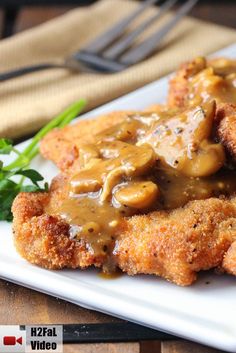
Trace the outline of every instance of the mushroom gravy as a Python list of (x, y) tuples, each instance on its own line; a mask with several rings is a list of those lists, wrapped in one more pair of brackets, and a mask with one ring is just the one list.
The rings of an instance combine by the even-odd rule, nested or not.
[(89, 250), (96, 255), (108, 257), (103, 269), (106, 272), (113, 272), (115, 264), (112, 256), (115, 245), (116, 236), (123, 218), (138, 214), (147, 213), (154, 210), (171, 209), (185, 205), (189, 200), (204, 199), (212, 196), (231, 195), (236, 189), (236, 172), (226, 167), (224, 150), (222, 145), (214, 141), (212, 135), (215, 106), (214, 101), (207, 101), (203, 104), (183, 111), (160, 109), (160, 112), (145, 114), (136, 114), (128, 116), (123, 122), (99, 134), (93, 144), (83, 146), (80, 150), (80, 169), (76, 174), (69, 178), (66, 188), (67, 197), (56, 205), (48, 207), (47, 212), (51, 214), (57, 214), (70, 224), (70, 237), (76, 241), (85, 243)]

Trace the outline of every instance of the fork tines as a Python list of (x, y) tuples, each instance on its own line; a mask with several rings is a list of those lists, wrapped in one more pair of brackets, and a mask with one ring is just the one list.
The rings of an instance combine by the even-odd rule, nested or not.
[(139, 35), (143, 33), (150, 25), (159, 20), (176, 4), (178, 0), (166, 0), (159, 8), (156, 13), (142, 23), (132, 31), (125, 35), (125, 32), (132, 22), (143, 12), (152, 5), (159, 2), (161, 0), (146, 0), (140, 4), (136, 10), (107, 31), (98, 37), (87, 46), (75, 54), (75, 58), (88, 66), (96, 68), (96, 71), (100, 69), (101, 71), (114, 72), (119, 71), (144, 59), (152, 53), (159, 45), (167, 33), (176, 26), (176, 25), (192, 8), (196, 4), (198, 0), (188, 0), (182, 5), (178, 9), (174, 15), (156, 32), (143, 41), (140, 45), (133, 47), (132, 46)]

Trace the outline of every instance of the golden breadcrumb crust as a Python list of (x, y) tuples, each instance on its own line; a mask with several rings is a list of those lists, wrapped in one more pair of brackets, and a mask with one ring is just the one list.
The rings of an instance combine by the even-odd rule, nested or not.
[(211, 198), (211, 199), (190, 202), (184, 207), (169, 212), (165, 211), (154, 212), (148, 215), (140, 216), (135, 216), (123, 223), (117, 243), (116, 250), (119, 266), (124, 271), (131, 275), (139, 273), (159, 275), (179, 285), (189, 285), (195, 281), (197, 276), (197, 272), (221, 266), (228, 272), (236, 274), (236, 268), (234, 260), (236, 255), (236, 250), (234, 241), (236, 240), (236, 209), (233, 201), (222, 199)]
[(121, 111), (119, 112), (114, 112), (91, 119), (85, 120), (81, 120), (72, 125), (67, 126), (62, 129), (55, 129), (47, 134), (40, 144), (40, 151), (44, 158), (51, 160), (57, 165), (60, 170), (67, 171), (73, 166), (74, 168), (74, 163), (78, 164), (79, 149), (82, 145), (93, 142), (95, 135), (112, 126), (121, 122), (131, 112), (125, 111)]
[[(236, 208), (233, 200), (211, 198), (207, 200), (189, 202), (184, 208), (180, 208), (173, 211), (166, 211), (154, 212), (147, 215), (135, 216), (124, 220), (117, 232), (117, 238), (114, 252), (118, 267), (130, 275), (141, 273), (146, 274), (154, 274), (165, 278), (179, 285), (189, 285), (194, 282), (198, 271), (218, 267), (222, 267), (228, 272), (236, 275), (235, 257), (236, 253), (235, 241), (236, 237)], [(32, 263), (51, 269), (70, 268), (83, 268), (93, 265), (100, 267), (107, 260), (105, 256), (96, 257), (86, 242), (79, 242), (69, 238), (69, 225), (58, 217), (47, 214), (44, 210), (49, 202), (58, 202), (63, 195), (61, 182), (56, 181), (53, 190), (48, 193), (22, 193), (17, 196), (13, 205), (14, 220), (13, 225), (16, 248), (23, 257)]]
[(30, 262), (49, 269), (72, 268), (84, 268), (93, 265), (100, 267), (104, 260), (102, 256), (96, 257), (88, 251), (85, 242), (76, 242), (71, 240), (69, 234), (69, 225), (59, 217), (47, 214), (44, 209), (51, 202), (57, 202), (64, 197), (63, 188), (64, 178), (60, 176), (54, 179), (50, 193), (20, 193), (13, 202), (12, 210), (14, 215), (13, 228), (15, 244), (17, 251), (26, 259)]
[[(169, 211), (158, 211), (145, 215), (134, 216), (123, 220), (120, 226), (117, 230), (115, 247), (113, 255), (119, 268), (130, 275), (141, 274), (152, 274), (160, 276), (179, 285), (189, 285), (195, 281), (199, 271), (214, 268), (218, 268), (236, 276), (236, 198), (229, 199), (223, 198), (214, 198), (189, 202), (185, 207)], [(109, 114), (90, 120), (82, 120), (73, 125), (60, 129), (55, 129), (46, 136), (41, 143), (40, 149), (43, 156), (53, 161), (65, 174), (55, 178), (48, 193), (22, 193), (17, 196), (13, 204), (12, 210), (14, 215), (13, 228), (16, 247), (20, 254), (30, 262), (49, 269), (72, 268), (85, 268), (92, 265), (101, 267), (107, 259), (105, 254), (96, 257), (86, 240), (78, 241), (70, 238), (70, 226), (58, 216), (49, 214), (47, 206), (56, 204), (66, 198), (67, 175), (73, 172), (73, 168), (79, 168), (79, 148), (84, 144), (93, 142), (96, 134), (122, 121), (130, 112), (123, 111)], [(206, 59), (199, 58), (182, 66), (171, 80), (168, 101), (168, 106), (181, 109), (185, 106), (188, 93), (188, 79), (207, 67)], [(215, 124), (215, 138), (219, 138), (229, 152), (236, 158), (236, 104), (217, 104)], [(146, 111), (159, 111), (163, 106), (155, 105)], [(217, 61), (212, 63), (219, 71), (222, 67), (222, 62)]]
[(226, 104), (220, 104), (218, 107), (216, 115), (216, 120), (218, 124), (217, 129), (217, 134), (220, 140), (232, 157), (236, 160), (236, 104), (230, 104), (224, 103)]

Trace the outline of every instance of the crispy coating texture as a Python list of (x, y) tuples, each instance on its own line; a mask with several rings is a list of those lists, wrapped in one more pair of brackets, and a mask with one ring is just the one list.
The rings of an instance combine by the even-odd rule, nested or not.
[[(132, 111), (119, 111), (97, 117), (95, 119), (83, 120), (79, 121), (73, 125), (67, 126), (62, 129), (55, 129), (47, 134), (45, 138), (41, 142), (40, 147), (40, 151), (43, 157), (52, 161), (56, 164), (61, 171), (66, 172), (70, 172), (72, 168), (79, 169), (79, 148), (83, 145), (89, 143), (93, 143), (95, 135), (108, 128), (123, 121), (128, 114), (132, 113)], [(203, 58), (199, 57), (190, 62), (183, 64), (170, 81), (167, 106), (157, 104), (146, 109), (146, 112), (158, 112), (161, 110), (169, 108), (178, 108), (183, 109), (186, 105), (186, 101), (189, 91), (189, 79), (209, 66), (213, 67), (216, 73), (217, 74), (230, 73), (236, 70), (236, 60), (215, 59), (208, 62)], [(225, 134), (224, 132), (224, 141), (226, 141)], [(222, 136), (221, 132), (218, 136)]]
[(233, 275), (236, 276), (236, 240), (230, 247), (226, 253), (223, 260), (223, 266), (222, 266), (224, 270), (228, 273)]
[(53, 181), (50, 193), (20, 193), (15, 199), (12, 207), (12, 211), (14, 215), (13, 228), (15, 245), (17, 250), (23, 258), (34, 264), (50, 269), (73, 268), (85, 268), (91, 265), (100, 267), (104, 260), (102, 256), (98, 257), (95, 256), (87, 250), (87, 244), (84, 242), (75, 242), (70, 239), (69, 234), (69, 225), (59, 217), (47, 214), (44, 210), (50, 202), (57, 202), (64, 197), (64, 191), (63, 186), (65, 182), (64, 177), (60, 176)]
[[(205, 58), (198, 58), (190, 62), (183, 64), (170, 81), (168, 100), (169, 107), (176, 107), (181, 109), (188, 105), (189, 89), (189, 83), (194, 76), (208, 67), (212, 67), (214, 71), (214, 75), (218, 75), (223, 78), (228, 75), (236, 73), (236, 61), (227, 59), (216, 59), (206, 62)], [(216, 125), (215, 132), (221, 143), (225, 146), (226, 150), (236, 160), (236, 101), (235, 103), (236, 93), (234, 96), (234, 100), (231, 93), (232, 102), (217, 101), (216, 112)], [(228, 89), (227, 84), (225, 87), (222, 80), (217, 80), (217, 76), (214, 76), (215, 92), (224, 91)]]
[[(236, 276), (236, 197), (230, 199), (222, 198), (214, 198), (189, 202), (185, 207), (169, 211), (158, 211), (145, 215), (140, 215), (124, 219), (116, 232), (116, 243), (113, 256), (119, 268), (130, 275), (141, 274), (154, 274), (182, 286), (190, 285), (196, 280), (198, 271), (218, 268)], [(86, 240), (78, 241), (70, 237), (70, 225), (58, 216), (49, 213), (47, 209), (56, 209), (57, 204), (67, 197), (67, 179), (74, 170), (79, 168), (79, 150), (82, 145), (94, 142), (95, 135), (108, 128), (122, 121), (130, 112), (125, 111), (112, 113), (90, 120), (82, 120), (75, 124), (61, 129), (55, 129), (46, 136), (41, 143), (40, 149), (43, 156), (53, 161), (65, 174), (55, 178), (48, 193), (21, 193), (15, 199), (12, 209), (14, 217), (13, 228), (16, 247), (19, 253), (30, 262), (49, 269), (72, 268), (85, 268), (91, 266), (102, 267), (107, 260), (107, 255), (95, 255)], [(235, 63), (214, 60), (209, 64), (202, 58), (197, 58), (193, 62), (185, 64), (171, 80), (168, 101), (168, 106), (157, 105), (150, 108), (146, 111), (159, 111), (168, 107), (180, 110), (185, 107), (189, 91), (188, 85), (189, 79), (210, 65), (222, 76), (227, 65), (227, 74), (235, 71)], [(216, 114), (216, 136), (223, 144), (232, 156), (236, 159), (236, 105), (228, 103), (218, 103)]]
[(176, 71), (174, 75), (171, 79), (169, 85), (169, 89), (167, 102), (168, 106), (173, 107), (183, 108), (185, 106), (186, 98), (188, 97), (189, 89), (188, 85), (189, 83), (189, 79), (193, 76), (200, 72), (201, 70), (205, 69), (207, 64), (205, 59), (200, 57), (201, 58), (197, 58), (190, 62), (187, 62), (180, 66), (180, 69)]
[[(179, 68), (171, 79), (169, 85), (169, 89), (167, 103), (169, 107), (176, 107), (181, 108), (185, 107), (188, 103), (189, 95), (189, 84), (192, 78), (199, 73), (209, 67), (213, 69), (212, 75), (219, 75), (220, 77), (224, 77), (231, 74), (236, 72), (236, 60), (224, 59), (220, 58), (207, 61), (202, 57), (198, 57), (191, 61), (183, 64)], [(225, 87), (221, 87), (221, 82), (216, 79), (214, 83), (219, 90), (223, 89), (224, 91)]]
[(44, 158), (51, 160), (57, 165), (60, 170), (66, 172), (70, 170), (70, 168), (78, 166), (79, 148), (83, 145), (89, 143), (93, 143), (95, 135), (108, 128), (123, 121), (124, 119), (130, 112), (126, 111), (121, 111), (119, 112), (115, 112), (92, 119), (79, 121), (72, 125), (67, 126), (62, 129), (55, 129), (48, 133), (45, 138), (41, 142), (40, 147), (40, 151)]
[(220, 140), (230, 154), (233, 158), (235, 161), (236, 159), (236, 104), (221, 104), (218, 108), (216, 115), (216, 117), (218, 125), (217, 130), (217, 134)]
[[(42, 140), (40, 144), (40, 152), (44, 158), (53, 161), (62, 172), (70, 172), (74, 169), (79, 169), (79, 148), (83, 145), (93, 143), (95, 136), (104, 130), (122, 122), (128, 115), (135, 112), (130, 111), (117, 111), (119, 112), (114, 112), (91, 119), (87, 120), (82, 120), (72, 125), (67, 126), (61, 129), (55, 129), (48, 133)], [(159, 104), (148, 108), (144, 112), (158, 112), (168, 108)]]
[[(199, 271), (221, 266), (229, 273), (236, 274), (235, 258), (236, 254), (235, 244), (236, 234), (236, 209), (234, 201), (213, 198), (207, 200), (191, 202), (184, 207), (169, 212), (165, 211), (155, 212), (148, 215), (136, 216), (124, 220), (121, 226), (117, 231), (117, 238), (114, 252), (118, 267), (130, 275), (141, 273), (158, 275), (181, 286), (191, 285), (196, 279), (196, 273)], [(72, 268), (83, 268), (94, 265), (100, 268), (106, 259), (105, 255), (97, 258), (86, 243), (78, 242), (69, 238), (69, 225), (59, 218), (45, 213), (49, 202), (58, 202), (63, 196), (63, 177), (57, 177), (49, 193), (22, 193), (18, 195), (13, 204), (14, 221), (13, 225), (16, 248), (21, 255), (30, 262), (49, 269)]]
[(206, 200), (189, 202), (184, 208), (180, 208), (169, 212), (161, 211), (142, 216), (135, 216), (123, 223), (115, 250), (118, 261), (119, 267), (130, 275), (134, 275), (140, 273), (158, 275), (179, 285), (185, 286), (192, 284), (195, 280), (199, 271), (221, 266), (229, 273), (236, 274), (236, 229), (236, 209), (234, 203), (228, 200), (212, 198)]

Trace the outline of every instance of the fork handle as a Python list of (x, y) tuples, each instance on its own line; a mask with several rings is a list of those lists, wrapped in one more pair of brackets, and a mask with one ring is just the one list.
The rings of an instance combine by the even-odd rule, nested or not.
[(57, 68), (67, 68), (68, 70), (68, 66), (62, 64), (48, 63), (42, 63), (44, 64), (39, 64), (30, 66), (22, 67), (18, 69), (5, 72), (0, 74), (0, 82), (2, 82), (11, 79), (28, 74), (30, 73), (48, 69)]

